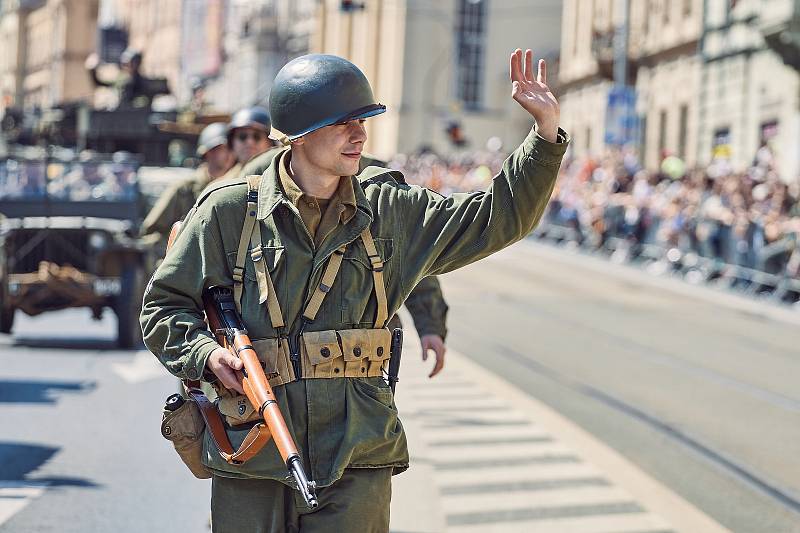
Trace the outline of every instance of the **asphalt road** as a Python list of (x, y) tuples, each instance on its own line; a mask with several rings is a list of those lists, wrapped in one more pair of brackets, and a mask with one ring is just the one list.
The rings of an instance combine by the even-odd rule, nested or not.
[[(451, 306), (449, 346), (563, 414), (727, 528), (745, 532), (800, 532), (800, 322), (776, 320), (769, 308), (753, 304), (733, 305), (712, 293), (672, 290), (633, 270), (557, 252), (529, 243), (523, 243), (480, 263), (443, 277), (444, 290)], [(207, 531), (209, 483), (194, 480), (159, 434), (161, 404), (177, 385), (146, 352), (114, 350), (115, 318), (92, 323), (87, 312), (75, 310), (29, 318), (18, 316), (14, 336), (0, 336), (0, 532), (100, 531)]]
[[(195, 480), (160, 435), (160, 419), (163, 400), (176, 389), (177, 381), (168, 376), (149, 353), (113, 350), (116, 320), (110, 315), (101, 322), (92, 322), (88, 312), (72, 310), (30, 318), (17, 316), (14, 337), (0, 336), (0, 421), (0, 532), (78, 532), (207, 531), (210, 490), (209, 483)], [(16, 502), (24, 507), (17, 511), (12, 505)]]
[[(800, 531), (800, 313), (777, 312), (763, 304), (751, 305), (706, 289), (670, 290), (671, 284), (632, 269), (566, 253), (526, 241), (474, 265), (443, 277), (444, 293), (450, 304), (450, 345), (563, 414), (606, 443), (720, 523), (735, 531)], [(776, 320), (775, 315), (789, 315), (788, 320)]]

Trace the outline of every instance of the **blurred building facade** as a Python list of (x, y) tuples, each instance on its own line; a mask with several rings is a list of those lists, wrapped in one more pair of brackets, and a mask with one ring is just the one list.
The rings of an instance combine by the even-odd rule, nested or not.
[(322, 0), (319, 5), (318, 28), (314, 33), (313, 50), (346, 57), (362, 68), (371, 82), (377, 99), (388, 106), (388, 113), (368, 122), (369, 150), (383, 157), (428, 147), (441, 152), (457, 150), (462, 141), (465, 149), (484, 149), (489, 138), (499, 137), (506, 148), (513, 148), (524, 138), (532, 124), (530, 117), (510, 97), (508, 74), (508, 57), (516, 47), (533, 49), (536, 56), (549, 58), (551, 80), (555, 80), (556, 61), (560, 40), (561, 1), (539, 1), (533, 7), (529, 1), (450, 0), (439, 2), (416, 0), (364, 0), (360, 2)]
[[(656, 168), (665, 154), (677, 155), (691, 165), (706, 165), (715, 158), (726, 158), (736, 169), (748, 165), (763, 142), (767, 142), (775, 153), (783, 179), (796, 179), (800, 157), (797, 144), (800, 124), (798, 72), (782, 63), (781, 58), (766, 45), (762, 28), (792, 18), (792, 0), (772, 0), (766, 3), (756, 0), (701, 0), (628, 2), (627, 83), (636, 90), (640, 135), (637, 143), (643, 163), (649, 168)], [(609, 91), (613, 88), (614, 30), (624, 19), (625, 0), (566, 0), (563, 7), (560, 82), (563, 126), (574, 134), (573, 153), (578, 156), (598, 154), (605, 149), (606, 117)]]
[[(214, 74), (205, 76), (207, 98), (218, 110), (233, 111), (240, 107), (254, 105), (267, 106), (271, 84), (279, 69), (290, 59), (309, 52), (311, 34), (315, 26), (317, 0), (231, 0), (223, 3), (224, 11), (223, 34), (220, 53), (224, 60)], [(186, 54), (192, 54), (196, 49), (186, 47)]]
[(722, 0), (707, 0), (701, 52), (702, 65), (698, 125), (700, 163), (705, 162), (714, 156), (729, 157), (735, 166), (741, 167), (751, 162), (758, 148), (766, 142), (774, 153), (781, 176), (786, 181), (796, 181), (800, 173), (800, 78), (798, 71), (784, 64), (778, 54), (768, 47), (764, 38), (764, 28), (792, 19), (798, 3), (792, 0), (740, 0), (732, 3)]
[(47, 109), (66, 102), (71, 102), (88, 97), (92, 90), (91, 82), (83, 66), (85, 58), (93, 50), (98, 7), (98, 0), (11, 0), (0, 3), (0, 98), (0, 115), (9, 107), (29, 109)]

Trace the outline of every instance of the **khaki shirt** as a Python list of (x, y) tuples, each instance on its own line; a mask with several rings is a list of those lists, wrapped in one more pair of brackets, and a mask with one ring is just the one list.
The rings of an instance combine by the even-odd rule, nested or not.
[(291, 177), (289, 173), (289, 165), (291, 158), (291, 150), (281, 152), (278, 163), (279, 181), (285, 195), (298, 211), (303, 222), (314, 242), (315, 247), (319, 247), (325, 239), (329, 235), (341, 224), (345, 224), (354, 216), (356, 208), (356, 202), (352, 182), (349, 177), (342, 178), (336, 191), (330, 199), (321, 199), (305, 194)]
[[(532, 131), (507, 160), (487, 191), (445, 197), (421, 187), (405, 185), (397, 172), (371, 167), (359, 176), (350, 178), (356, 206), (353, 216), (339, 225), (317, 246), (304, 224), (298, 210), (283, 191), (275, 158), (263, 174), (258, 195), (257, 218), (261, 226), (263, 256), (270, 271), (289, 335), (299, 335), (302, 311), (321, 279), (326, 262), (338, 248), (346, 247), (338, 275), (307, 332), (372, 327), (377, 311), (370, 261), (359, 235), (369, 227), (382, 258), (389, 315), (393, 315), (423, 278), (452, 271), (489, 255), (527, 236), (541, 217), (549, 199), (569, 137), (560, 130), (558, 143), (550, 143)], [(200, 296), (208, 286), (233, 286), (232, 274), (247, 203), (248, 188), (244, 179), (213, 186), (200, 200), (146, 290), (141, 317), (144, 342), (170, 372), (181, 378), (200, 379), (208, 357), (218, 344), (205, 325)], [(275, 387), (276, 399), (312, 477), (323, 487), (334, 483), (346, 468), (394, 467), (396, 472), (408, 467), (406, 438), (390, 390), (381, 378), (340, 378), (336, 379), (303, 379)], [(207, 432), (204, 444), (206, 465), (218, 476), (285, 480), (287, 470), (274, 446), (266, 446), (261, 453), (241, 466), (229, 465), (219, 455)], [(272, 328), (265, 304), (260, 304), (254, 265), (248, 253), (241, 304), (243, 320), (252, 340), (275, 338), (283, 333)], [(239, 446), (247, 430), (227, 430), (233, 446)]]

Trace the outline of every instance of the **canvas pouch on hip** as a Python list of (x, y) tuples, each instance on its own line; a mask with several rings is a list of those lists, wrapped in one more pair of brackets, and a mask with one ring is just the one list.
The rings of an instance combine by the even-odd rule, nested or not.
[(211, 478), (211, 472), (202, 464), (203, 450), (203, 437), (206, 426), (197, 404), (192, 398), (184, 400), (182, 405), (174, 410), (164, 409), (162, 415), (161, 432), (164, 437), (172, 443), (177, 453), (195, 477), (202, 479)]

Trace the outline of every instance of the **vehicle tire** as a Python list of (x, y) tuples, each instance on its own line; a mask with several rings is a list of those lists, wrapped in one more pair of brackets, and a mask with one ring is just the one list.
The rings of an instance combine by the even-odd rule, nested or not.
[(0, 333), (7, 334), (11, 332), (13, 325), (15, 313), (15, 308), (10, 308), (3, 307), (0, 310)]
[(143, 295), (143, 283), (144, 273), (143, 268), (136, 262), (125, 266), (121, 276), (121, 284), (120, 293), (115, 302), (114, 310), (118, 320), (118, 347), (125, 349), (138, 348), (142, 343), (142, 337), (139, 319)]
[(13, 325), (15, 313), (15, 308), (6, 305), (7, 288), (5, 279), (0, 278), (0, 333), (7, 334), (11, 332)]

